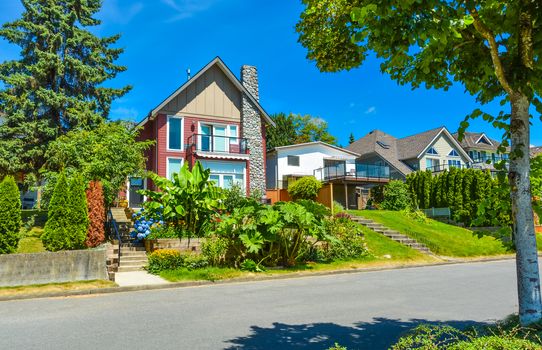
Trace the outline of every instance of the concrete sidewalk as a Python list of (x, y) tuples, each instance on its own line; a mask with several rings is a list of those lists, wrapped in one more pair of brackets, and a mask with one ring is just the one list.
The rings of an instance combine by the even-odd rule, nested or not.
[(162, 278), (158, 276), (150, 274), (145, 271), (135, 271), (131, 272), (121, 272), (115, 273), (115, 283), (117, 283), (119, 287), (133, 286), (154, 285), (169, 284), (169, 282)]

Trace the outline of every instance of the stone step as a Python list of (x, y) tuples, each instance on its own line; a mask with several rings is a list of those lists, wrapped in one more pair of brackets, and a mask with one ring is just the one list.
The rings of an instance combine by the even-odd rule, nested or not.
[(119, 266), (117, 272), (127, 272), (140, 271), (144, 270), (144, 267), (142, 266)]

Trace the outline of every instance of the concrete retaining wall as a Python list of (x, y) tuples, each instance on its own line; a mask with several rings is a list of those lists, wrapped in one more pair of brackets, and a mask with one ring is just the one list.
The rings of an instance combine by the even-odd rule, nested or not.
[(53, 283), (100, 279), (107, 280), (108, 276), (106, 266), (106, 250), (103, 248), (88, 250), (66, 251), (54, 253), (50, 252), (31, 254), (16, 254), (0, 255), (0, 286), (16, 286), (21, 285)]
[(189, 240), (185, 238), (180, 239), (163, 239), (149, 240), (145, 240), (145, 246), (148, 253), (152, 252), (159, 249), (173, 249), (181, 251), (188, 251), (197, 252), (197, 253), (201, 252), (201, 244), (204, 239), (196, 238), (192, 238)]

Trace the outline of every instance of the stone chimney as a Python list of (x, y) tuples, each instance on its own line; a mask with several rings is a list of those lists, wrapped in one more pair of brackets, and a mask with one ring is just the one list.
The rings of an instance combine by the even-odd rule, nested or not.
[[(264, 153), (261, 117), (260, 113), (258, 109), (245, 93), (243, 93), (242, 100), (242, 111), (241, 122), (243, 137), (247, 139), (248, 147), (250, 153), (249, 164), (249, 173), (250, 191), (252, 195), (256, 192), (265, 197), (266, 182), (265, 184), (265, 174)], [(243, 65), (241, 69), (241, 82), (243, 85), (258, 102), (259, 100), (258, 74), (256, 67), (253, 66)]]

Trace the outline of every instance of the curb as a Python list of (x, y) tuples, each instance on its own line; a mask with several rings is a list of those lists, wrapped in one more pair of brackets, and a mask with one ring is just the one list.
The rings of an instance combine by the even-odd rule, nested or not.
[(240, 277), (222, 280), (212, 281), (197, 281), (177, 282), (153, 285), (145, 285), (118, 287), (113, 287), (57, 292), (13, 295), (11, 296), (0, 297), (0, 302), (7, 301), (48, 298), (70, 297), (75, 296), (96, 295), (129, 292), (155, 290), (219, 285), (265, 281), (327, 276), (344, 274), (361, 273), (406, 269), (463, 264), (514, 260), (516, 256), (502, 256), (504, 257), (485, 258), (465, 260), (452, 260), (440, 262), (419, 264), (410, 264), (382, 267), (355, 268), (325, 271), (307, 272), (295, 272), (279, 275)]

